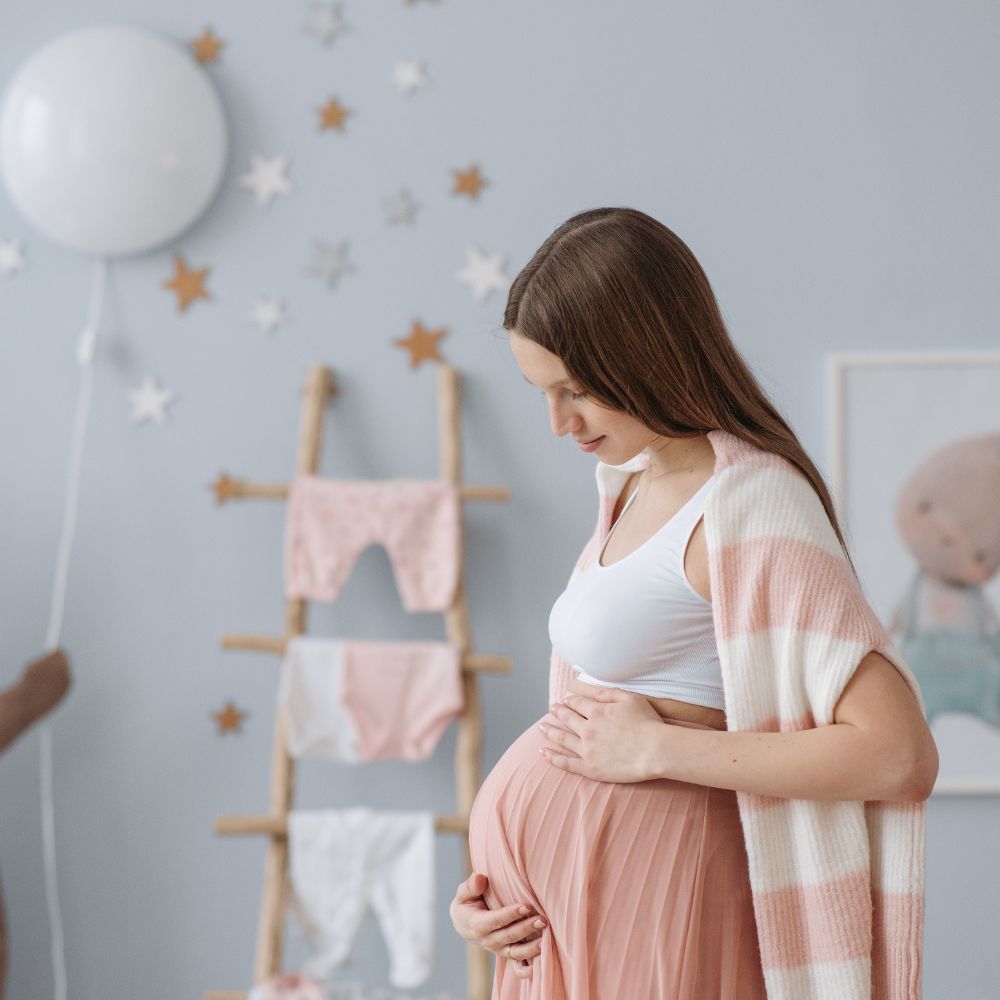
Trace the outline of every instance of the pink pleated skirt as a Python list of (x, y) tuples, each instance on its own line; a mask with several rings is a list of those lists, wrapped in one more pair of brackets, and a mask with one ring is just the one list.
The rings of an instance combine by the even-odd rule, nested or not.
[[(766, 1000), (745, 850), (735, 791), (665, 779), (631, 783), (601, 782), (560, 769), (537, 751), (546, 741), (535, 723), (508, 748), (481, 786), (471, 811), (469, 837), (473, 870), (487, 876), (489, 883), (484, 899), (490, 909), (525, 902), (548, 920), (529, 980), (515, 977), (513, 961), (497, 957), (491, 1000)], [(701, 723), (664, 720), (666, 724), (708, 729)], [(541, 720), (561, 725), (548, 713)]]

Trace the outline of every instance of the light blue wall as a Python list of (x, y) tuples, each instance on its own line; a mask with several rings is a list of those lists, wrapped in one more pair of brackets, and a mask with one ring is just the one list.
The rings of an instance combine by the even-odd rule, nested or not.
[[(415, 319), (450, 329), (441, 351), (462, 373), (466, 480), (511, 487), (510, 503), (469, 505), (466, 571), (475, 649), (513, 657), (510, 676), (484, 676), (485, 773), (515, 737), (547, 708), (548, 611), (594, 521), (593, 459), (549, 433), (543, 400), (520, 379), (499, 327), (502, 295), (479, 305), (455, 278), (470, 243), (508, 255), (511, 277), (558, 222), (584, 207), (627, 204), (654, 214), (687, 240), (710, 276), (735, 339), (823, 469), (822, 355), (835, 350), (996, 347), (1000, 304), (997, 95), (1000, 13), (988, 2), (624, 3), (347, 2), (352, 31), (326, 50), (298, 30), (305, 4), (178, 0), (170, 9), (119, 0), (8, 2), (0, 14), (0, 81), (40, 44), (69, 29), (100, 22), (137, 23), (184, 42), (210, 23), (227, 43), (214, 76), (230, 114), (233, 150), (224, 187), (207, 217), (169, 248), (114, 266), (107, 342), (100, 358), (64, 634), (77, 680), (55, 720), (55, 764), (59, 870), (72, 1000), (185, 998), (250, 985), (264, 851), (261, 838), (216, 839), (215, 816), (266, 810), (277, 659), (219, 650), (219, 632), (281, 630), (281, 503), (214, 504), (206, 486), (221, 471), (270, 482), (292, 475), (301, 381), (311, 360), (335, 367), (343, 390), (327, 414), (323, 471), (347, 477), (434, 477), (438, 468), (434, 367), (411, 369), (393, 340)], [(5, 682), (43, 643), (76, 387), (73, 347), (87, 305), (90, 263), (35, 234), (3, 193), (0, 197), (0, 237), (25, 240), (30, 265), (0, 286), (0, 624)], [(996, 995), (1000, 804), (988, 800), (932, 800), (929, 807), (925, 994), (929, 1000), (981, 1000)], [(12, 935), (10, 1000), (52, 996), (39, 829), (38, 733), (31, 733), (0, 761), (0, 854)], [(299, 769), (297, 804), (453, 809), (454, 727), (425, 764), (354, 767), (305, 762)], [(383, 549), (366, 550), (339, 603), (312, 610), (313, 631), (366, 638), (443, 638), (441, 617), (403, 612)], [(453, 932), (446, 908), (463, 873), (458, 838), (438, 838), (437, 962), (425, 992), (465, 990), (465, 945)], [(297, 193), (262, 212), (236, 183), (254, 150), (290, 153)], [(212, 299), (179, 316), (163, 288), (174, 249), (211, 271)], [(150, 372), (179, 394), (167, 426), (130, 426), (124, 391)], [(303, 273), (313, 238), (349, 239), (358, 270), (333, 291)], [(286, 294), (291, 325), (269, 338), (244, 322), (254, 298)], [(387, 81), (395, 58), (426, 57), (432, 85), (406, 100)], [(385, 225), (381, 200), (406, 184), (424, 206), (413, 229)], [(358, 111), (343, 135), (315, 131), (313, 108), (333, 93)], [(242, 736), (219, 739), (207, 714), (231, 697), (251, 713)], [(367, 924), (351, 972), (374, 979), (386, 962), (379, 930)], [(450, 195), (451, 169), (478, 162), (490, 183), (477, 203)], [(303, 955), (293, 932), (289, 963)]]

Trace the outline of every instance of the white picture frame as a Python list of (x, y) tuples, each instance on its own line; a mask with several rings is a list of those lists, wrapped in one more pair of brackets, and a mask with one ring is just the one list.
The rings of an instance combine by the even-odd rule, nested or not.
[[(882, 621), (888, 623), (908, 577), (913, 573), (913, 559), (895, 529), (893, 500), (906, 477), (934, 448), (973, 434), (1000, 433), (1000, 351), (947, 351), (924, 352), (832, 353), (825, 357), (828, 481), (837, 513), (866, 595)], [(968, 714), (950, 713), (936, 716), (932, 724), (941, 764), (933, 795), (1000, 795), (1000, 730)], [(1000, 608), (1000, 572), (982, 589), (995, 608)]]

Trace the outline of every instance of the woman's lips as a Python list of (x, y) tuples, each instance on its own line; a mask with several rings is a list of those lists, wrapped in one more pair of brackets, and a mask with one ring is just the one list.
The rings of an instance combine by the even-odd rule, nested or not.
[(601, 436), (593, 440), (589, 443), (578, 442), (581, 449), (586, 452), (592, 452), (598, 447), (605, 437)]

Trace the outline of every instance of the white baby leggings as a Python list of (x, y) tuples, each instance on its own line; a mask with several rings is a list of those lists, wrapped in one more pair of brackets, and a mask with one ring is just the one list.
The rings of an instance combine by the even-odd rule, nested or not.
[(390, 958), (390, 982), (399, 988), (417, 987), (429, 977), (432, 965), (434, 881), (434, 813), (428, 810), (382, 810), (366, 807), (290, 812), (289, 817), (289, 874), (291, 886), (290, 906), (314, 952), (301, 971), (322, 979), (348, 958), (356, 932), (371, 908), (380, 925)]

